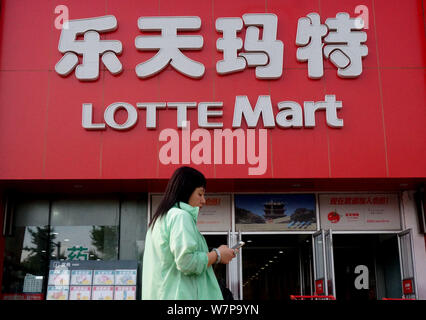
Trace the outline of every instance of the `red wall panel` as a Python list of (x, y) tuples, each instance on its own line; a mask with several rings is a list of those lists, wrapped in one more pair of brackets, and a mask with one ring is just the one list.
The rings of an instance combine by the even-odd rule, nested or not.
[(426, 146), (425, 123), (426, 118), (425, 97), (425, 69), (417, 68), (411, 69), (388, 69), (382, 70), (381, 75), (383, 90), (383, 109), (386, 128), (386, 132), (387, 150), (389, 162), (389, 175), (393, 177), (424, 177), (426, 174)]
[(47, 104), (49, 88), (49, 75), (48, 71), (21, 70), (17, 71), (0, 71), (0, 161), (0, 177), (5, 178), (11, 177), (17, 179), (39, 179), (43, 177), (44, 164), (45, 158), (45, 151)]
[[(1, 269), (0, 276), (0, 285), (2, 284), (3, 270), (4, 259), (5, 245), (5, 238), (3, 235), (3, 228), (4, 216), (5, 212), (4, 211), (3, 198), (3, 194), (0, 194), (0, 231), (1, 229), (0, 238), (0, 271)], [(0, 299), (1, 297), (1, 292), (0, 294)]]
[(424, 22), (424, 10), (422, 7), (422, 1), (424, 7), (424, 1), (417, 0), (409, 1), (400, 0), (386, 1), (376, 0), (374, 3), (374, 17), (377, 25), (376, 29), (379, 58), (379, 66), (382, 68), (424, 68), (426, 65), (426, 48)]

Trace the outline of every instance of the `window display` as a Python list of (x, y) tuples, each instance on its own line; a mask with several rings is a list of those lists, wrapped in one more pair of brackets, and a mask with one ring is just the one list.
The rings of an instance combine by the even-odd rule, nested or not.
[[(89, 197), (66, 196), (47, 199), (32, 199), (28, 196), (20, 195), (14, 205), (14, 213), (12, 231), (5, 239), (5, 249), (0, 299), (83, 299), (92, 297), (93, 293), (85, 291), (79, 286), (91, 286), (95, 278), (92, 270), (74, 270), (70, 273), (49, 270), (49, 262), (60, 260), (76, 263), (80, 261), (103, 261), (136, 260), (142, 257), (144, 240), (146, 229), (146, 196), (139, 195), (126, 195), (121, 198), (102, 195)], [(121, 270), (118, 279), (128, 285), (136, 286), (137, 282), (136, 272), (130, 273), (126, 270)], [(119, 293), (128, 300), (132, 297), (131, 292), (125, 293)], [(114, 285), (114, 272), (110, 281)], [(67, 291), (62, 287), (67, 287)]]

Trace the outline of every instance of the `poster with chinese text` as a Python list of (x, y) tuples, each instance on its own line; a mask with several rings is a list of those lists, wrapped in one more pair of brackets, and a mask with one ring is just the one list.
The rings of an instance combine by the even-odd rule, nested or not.
[(90, 286), (92, 283), (92, 275), (93, 271), (91, 270), (72, 270), (71, 275), (71, 285), (83, 285)]
[(136, 278), (137, 270), (115, 270), (115, 285), (136, 285)]
[(91, 298), (91, 286), (71, 286), (70, 289), (70, 293), (69, 300), (90, 300)]
[(67, 286), (69, 285), (70, 277), (70, 270), (68, 269), (60, 268), (56, 268), (53, 270), (49, 270), (49, 274), (48, 285), (59, 286)]
[(321, 225), (321, 229), (344, 230), (401, 230), (401, 223), (398, 194), (319, 194), (319, 205)]
[(114, 300), (136, 300), (136, 286), (116, 286), (115, 289)]
[(94, 273), (93, 280), (93, 284), (96, 285), (114, 285), (114, 270), (95, 270)]
[(113, 286), (93, 286), (92, 289), (92, 300), (113, 300), (114, 288)]
[(68, 300), (69, 291), (69, 287), (67, 286), (48, 286), (46, 300)]

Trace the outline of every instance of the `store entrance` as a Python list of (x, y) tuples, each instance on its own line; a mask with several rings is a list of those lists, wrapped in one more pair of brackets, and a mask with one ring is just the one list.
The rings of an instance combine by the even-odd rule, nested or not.
[(397, 235), (393, 234), (333, 234), (333, 241), (334, 269), (335, 275), (336, 297), (339, 300), (373, 300), (385, 298), (401, 298), (401, 276), (399, 260), (398, 243)]
[(278, 235), (243, 235), (241, 239), (247, 243), (242, 250), (242, 291), (244, 300), (252, 300), (256, 299), (263, 300), (290, 300), (290, 295), (311, 294), (312, 290), (312, 252), (311, 235)]

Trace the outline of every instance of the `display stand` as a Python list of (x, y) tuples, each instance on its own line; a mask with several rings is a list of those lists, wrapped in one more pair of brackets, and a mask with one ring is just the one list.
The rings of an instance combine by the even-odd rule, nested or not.
[(137, 289), (140, 285), (138, 275), (139, 265), (137, 261), (133, 260), (101, 261), (82, 261), (58, 260), (50, 262), (47, 295), (46, 300), (136, 300), (140, 298)]

